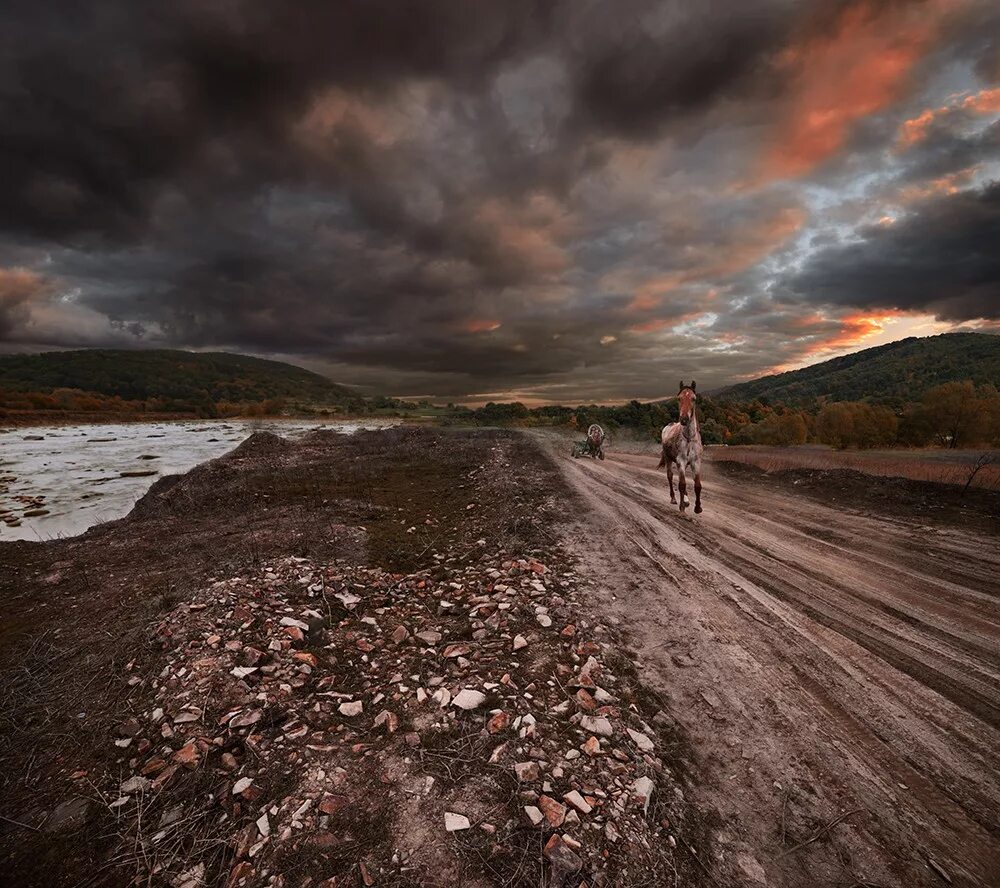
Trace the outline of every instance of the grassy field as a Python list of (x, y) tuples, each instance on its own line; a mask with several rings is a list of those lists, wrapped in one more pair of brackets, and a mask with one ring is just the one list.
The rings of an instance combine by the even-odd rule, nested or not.
[[(820, 445), (810, 445), (794, 447), (752, 446), (716, 446), (705, 449), (712, 461), (737, 462), (755, 466), (769, 472), (793, 469), (810, 469), (825, 470), (848, 469), (879, 476), (905, 478), (922, 481), (965, 485), (976, 462), (983, 450), (900, 449), (853, 451), (840, 451)], [(1000, 491), (1000, 459), (977, 473), (971, 486)]]

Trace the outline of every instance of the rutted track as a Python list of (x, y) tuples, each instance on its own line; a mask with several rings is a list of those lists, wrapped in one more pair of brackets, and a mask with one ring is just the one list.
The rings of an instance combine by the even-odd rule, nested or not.
[[(752, 857), (763, 863), (768, 885), (945, 885), (930, 860), (945, 870), (955, 885), (1000, 885), (1000, 539), (913, 521), (851, 513), (754, 483), (736, 484), (706, 469), (703, 515), (681, 514), (670, 504), (664, 475), (655, 471), (656, 455), (609, 454), (607, 461), (573, 460), (555, 456), (586, 504), (576, 552), (603, 582), (597, 605), (618, 617), (643, 651), (647, 676), (672, 697), (671, 713), (693, 737), (705, 780), (699, 791), (724, 817), (722, 848), (730, 870), (751, 885), (763, 878)], [(786, 849), (838, 815), (861, 809), (824, 838), (788, 855)]]

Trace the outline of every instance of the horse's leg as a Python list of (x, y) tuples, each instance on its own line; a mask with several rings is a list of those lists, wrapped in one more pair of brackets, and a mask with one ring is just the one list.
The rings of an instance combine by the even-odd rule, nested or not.
[(677, 502), (674, 489), (673, 470), (673, 465), (671, 461), (667, 461), (667, 470), (670, 493), (670, 499), (672, 504), (676, 504)]
[(684, 465), (679, 463), (678, 466), (678, 479), (679, 501), (679, 508), (682, 513), (688, 505), (686, 497), (686, 478)]
[(702, 488), (700, 472), (700, 466), (698, 466), (695, 473), (694, 485), (695, 495), (695, 506), (694, 511), (697, 514), (702, 512), (701, 497), (701, 492)]

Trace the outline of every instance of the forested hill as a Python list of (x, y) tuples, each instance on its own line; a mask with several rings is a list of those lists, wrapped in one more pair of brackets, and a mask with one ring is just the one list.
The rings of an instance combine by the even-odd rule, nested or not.
[(970, 380), (977, 384), (989, 383), (1000, 386), (1000, 336), (980, 333), (948, 333), (926, 338), (908, 338), (795, 370), (728, 387), (715, 393), (716, 399), (743, 403), (758, 400), (795, 406), (805, 405), (817, 399), (832, 401), (864, 401), (901, 404), (918, 400), (928, 389), (946, 382)]
[(353, 391), (310, 371), (280, 362), (227, 353), (199, 353), (176, 350), (106, 350), (97, 349), (0, 356), (0, 391), (51, 393), (64, 389), (78, 390), (124, 401), (161, 402), (169, 409), (174, 405), (224, 402), (247, 403), (280, 400), (337, 405), (361, 400)]

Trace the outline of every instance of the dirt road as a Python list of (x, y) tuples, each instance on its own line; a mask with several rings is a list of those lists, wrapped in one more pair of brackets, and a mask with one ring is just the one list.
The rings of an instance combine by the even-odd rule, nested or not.
[(691, 790), (697, 801), (718, 811), (720, 871), (735, 884), (786, 886), (1000, 886), (1000, 548), (997, 537), (924, 524), (921, 520), (848, 513), (773, 485), (727, 479), (720, 468), (706, 468), (703, 515), (681, 514), (670, 504), (664, 473), (655, 471), (657, 455), (610, 454), (605, 462), (571, 459), (550, 443), (561, 469), (586, 506), (574, 535), (576, 554), (599, 580), (594, 604), (606, 616), (617, 617), (640, 653), (642, 676), (670, 699), (670, 714), (690, 735), (699, 782)]

